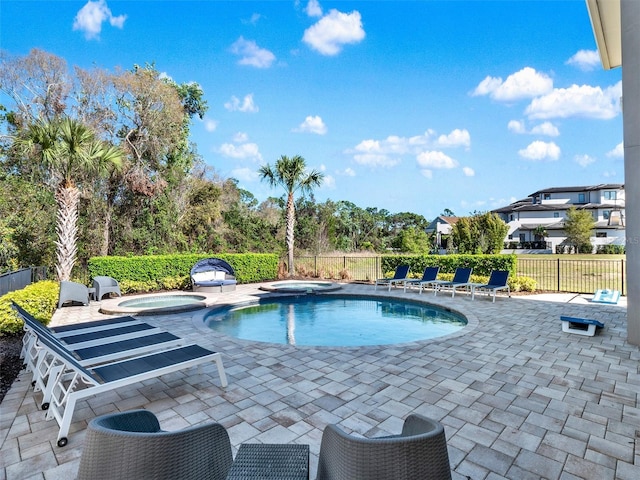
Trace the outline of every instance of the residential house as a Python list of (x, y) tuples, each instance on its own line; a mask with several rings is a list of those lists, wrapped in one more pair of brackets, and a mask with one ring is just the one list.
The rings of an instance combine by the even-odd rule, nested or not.
[(557, 246), (565, 244), (566, 236), (564, 226), (567, 210), (572, 207), (591, 212), (596, 223), (591, 242), (596, 249), (603, 245), (625, 245), (625, 229), (624, 225), (625, 211), (625, 192), (623, 184), (601, 184), (590, 186), (560, 187), (549, 188), (535, 192), (525, 199), (519, 200), (505, 207), (494, 210), (509, 226), (508, 234), (505, 242), (508, 248), (534, 248), (542, 246), (552, 252), (558, 251)]
[(435, 233), (435, 246), (439, 249), (447, 249), (446, 240), (451, 233), (453, 225), (457, 222), (459, 218), (454, 216), (438, 216), (429, 224), (425, 230), (426, 234), (431, 234)]

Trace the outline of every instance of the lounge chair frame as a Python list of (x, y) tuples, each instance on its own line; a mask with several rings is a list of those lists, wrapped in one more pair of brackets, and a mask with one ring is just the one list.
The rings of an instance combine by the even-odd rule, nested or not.
[[(55, 419), (60, 427), (57, 439), (58, 446), (62, 447), (66, 445), (73, 414), (78, 401), (101, 393), (170, 373), (212, 362), (216, 364), (222, 387), (228, 384), (220, 353), (211, 351), (195, 344), (183, 346), (130, 358), (116, 362), (87, 368), (81, 365), (68, 350), (48, 336), (38, 336), (38, 341), (51, 358), (51, 364), (48, 368), (47, 380), (44, 384), (43, 395), (48, 401), (41, 407), (47, 410), (46, 420)], [(25, 311), (14, 303), (13, 307), (23, 319), (31, 316)]]
[(471, 292), (473, 288), (473, 284), (470, 279), (473, 269), (470, 267), (458, 267), (455, 271), (453, 280), (451, 281), (439, 282), (434, 285), (434, 297), (441, 289), (451, 289), (452, 293), (452, 298), (455, 297), (456, 289), (461, 288)]
[(511, 297), (510, 292), (510, 288), (508, 284), (509, 271), (505, 270), (493, 270), (491, 273), (487, 284), (477, 285), (472, 285), (472, 300), (473, 300), (477, 291), (481, 292), (485, 292), (492, 297), (492, 302), (495, 303), (496, 293), (501, 290), (507, 290), (509, 299)]
[(427, 267), (424, 269), (422, 277), (418, 279), (406, 279), (403, 281), (404, 291), (406, 294), (407, 287), (419, 286), (419, 292), (421, 295), (423, 287), (434, 284), (442, 282), (442, 281), (436, 279), (440, 269), (439, 265), (434, 267)]
[(376, 280), (374, 290), (377, 290), (378, 285), (388, 285), (388, 291), (391, 291), (391, 287), (394, 285), (398, 285), (408, 279), (409, 269), (410, 271), (410, 265), (400, 265), (396, 267), (393, 277), (389, 277), (381, 278)]

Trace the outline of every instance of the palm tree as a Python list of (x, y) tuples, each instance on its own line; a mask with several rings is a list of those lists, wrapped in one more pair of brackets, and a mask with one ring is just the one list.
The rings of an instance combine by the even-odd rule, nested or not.
[(40, 162), (47, 177), (55, 183), (55, 199), (58, 206), (56, 217), (56, 228), (57, 238), (56, 245), (57, 275), (59, 280), (69, 280), (76, 260), (78, 207), (81, 193), (76, 181), (81, 180), (88, 175), (105, 173), (110, 168), (119, 168), (124, 154), (121, 149), (101, 141), (86, 125), (67, 117), (48, 121), (37, 121), (29, 126), (22, 137), (16, 139), (16, 144), (26, 155), (35, 155)]
[(299, 190), (303, 193), (310, 192), (316, 186), (320, 186), (324, 177), (322, 173), (316, 171), (306, 172), (306, 164), (303, 157), (297, 155), (291, 158), (286, 156), (282, 156), (277, 160), (274, 168), (270, 165), (263, 165), (259, 170), (262, 180), (266, 179), (272, 187), (280, 185), (287, 191), (286, 216), (286, 243), (288, 254), (289, 276), (294, 275), (294, 267), (293, 263), (294, 245), (295, 210), (294, 193)]

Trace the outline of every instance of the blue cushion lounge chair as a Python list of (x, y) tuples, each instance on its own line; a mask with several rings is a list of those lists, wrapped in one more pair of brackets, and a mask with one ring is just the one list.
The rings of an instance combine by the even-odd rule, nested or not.
[(434, 285), (434, 295), (437, 295), (438, 291), (444, 288), (450, 288), (452, 292), (452, 297), (454, 297), (457, 288), (462, 288), (469, 289), (473, 286), (470, 281), (470, 277), (473, 269), (469, 268), (458, 267), (455, 271), (453, 280), (449, 282), (440, 282)]
[(322, 436), (318, 464), (317, 480), (371, 479), (386, 480), (401, 480), (428, 479), (447, 480), (452, 479), (445, 433), (442, 424), (434, 420), (415, 414), (410, 414), (405, 420), (401, 435), (372, 438), (348, 435), (335, 425), (326, 425)]
[(477, 290), (487, 292), (487, 294), (492, 296), (492, 302), (495, 302), (496, 292), (500, 290), (507, 290), (510, 298), (510, 288), (507, 282), (508, 282), (509, 271), (495, 270), (491, 272), (491, 274), (487, 284), (479, 285), (472, 285), (472, 300), (474, 299), (475, 293)]
[[(101, 330), (95, 331), (95, 328), (86, 328), (92, 332), (79, 333), (78, 329), (74, 330), (75, 335), (59, 338), (51, 331), (23, 310), (24, 329), (22, 357), (26, 365), (26, 370), (32, 372), (32, 383), (37, 391), (44, 390), (51, 369), (56, 363), (55, 359), (41, 343), (38, 338), (44, 337), (66, 349), (75, 357), (82, 366), (89, 366), (170, 348), (186, 343), (183, 339), (145, 323), (139, 322), (127, 326), (123, 326), (130, 317), (122, 317), (122, 321), (116, 323), (116, 328), (107, 330), (104, 325), (100, 326)], [(49, 399), (42, 399), (45, 404)], [(66, 339), (70, 343), (64, 343)]]
[(374, 290), (377, 289), (377, 285), (388, 285), (388, 290), (390, 291), (392, 285), (401, 283), (408, 279), (408, 274), (410, 269), (410, 265), (401, 265), (397, 266), (393, 277), (380, 278), (376, 280)]
[(109, 294), (114, 293), (118, 296), (121, 296), (121, 293), (118, 281), (110, 277), (106, 276), (97, 276), (93, 278), (93, 288), (95, 289), (94, 300), (101, 301), (103, 296)]
[[(67, 348), (47, 335), (38, 336), (38, 342), (52, 359), (52, 366), (49, 371), (43, 391), (43, 409), (47, 410), (45, 420), (55, 419), (60, 427), (56, 444), (62, 448), (68, 443), (67, 436), (69, 432), (74, 411), (78, 401), (108, 391), (199, 365), (216, 363), (222, 387), (228, 384), (220, 353), (211, 351), (195, 344), (173, 348), (129, 358), (115, 362), (89, 367), (83, 366)], [(24, 320), (30, 315), (14, 303), (13, 307)]]
[(420, 286), (420, 293), (422, 293), (422, 288), (428, 285), (432, 285), (440, 281), (436, 280), (440, 267), (436, 266), (437, 267), (426, 267), (421, 278), (417, 279), (405, 279), (403, 285), (404, 283), (404, 292), (406, 292), (408, 286)]
[(102, 480), (139, 479), (167, 480), (188, 479), (226, 480), (233, 461), (231, 443), (226, 429), (220, 424), (210, 423), (188, 427), (178, 431), (163, 431), (156, 416), (148, 410), (132, 410), (132, 411), (112, 413), (95, 418), (89, 422), (77, 476), (78, 480)]
[(217, 258), (207, 258), (199, 261), (193, 266), (190, 273), (193, 291), (208, 292), (223, 292), (235, 290), (237, 282), (233, 268), (224, 260)]

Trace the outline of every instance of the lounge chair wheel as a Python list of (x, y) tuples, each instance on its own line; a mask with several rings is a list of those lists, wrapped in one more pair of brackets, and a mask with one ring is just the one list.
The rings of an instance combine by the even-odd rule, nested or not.
[(63, 437), (57, 441), (57, 445), (60, 447), (63, 447), (67, 445), (68, 441), (67, 437)]
[(46, 402), (42, 404), (41, 407), (42, 410), (48, 410), (50, 405), (48, 402)]

